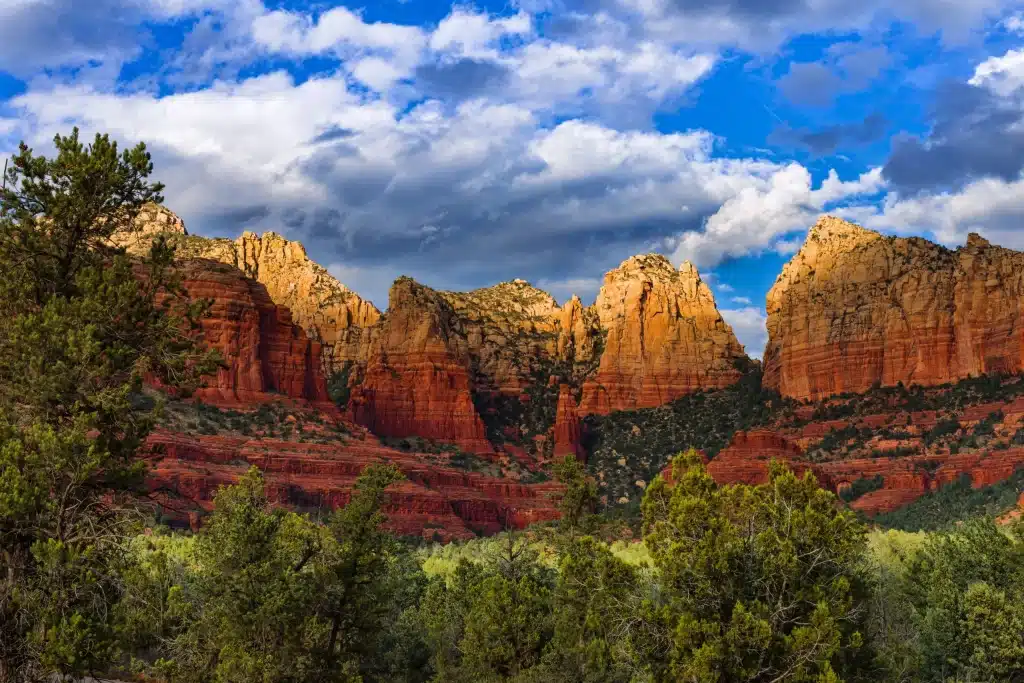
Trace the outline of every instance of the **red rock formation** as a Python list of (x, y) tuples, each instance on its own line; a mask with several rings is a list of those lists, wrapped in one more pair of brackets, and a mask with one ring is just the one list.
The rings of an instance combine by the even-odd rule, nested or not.
[(261, 284), (243, 276), (237, 269), (210, 261), (200, 259), (186, 262), (182, 265), (185, 288), (192, 299), (209, 298), (213, 303), (209, 316), (202, 321), (203, 340), (211, 347), (220, 351), (226, 365), (196, 395), (205, 401), (225, 405), (239, 405), (268, 400), (270, 392), (312, 401), (329, 401), (320, 366), (320, 346), (308, 338), (300, 328), (292, 324), (289, 310), (274, 304)]
[(741, 376), (736, 363), (747, 358), (731, 329), (718, 312), (712, 293), (692, 265), (687, 262), (677, 271), (663, 255), (634, 256), (606, 275), (595, 305), (601, 324), (607, 335), (597, 374), (585, 382), (580, 409), (582, 414), (606, 414), (613, 411), (658, 406), (700, 388), (720, 388), (733, 383)]
[(1024, 254), (994, 246), (973, 234), (965, 246), (953, 252), (923, 239), (886, 237), (836, 218), (824, 217), (812, 228), (802, 249), (788, 262), (767, 297), (769, 341), (765, 351), (765, 384), (792, 398), (815, 399), (842, 392), (864, 392), (874, 385), (911, 384), (938, 385), (985, 373), (1021, 371), (1024, 365)]
[[(758, 485), (768, 482), (769, 466), (772, 460), (784, 462), (799, 475), (811, 467), (804, 458), (803, 450), (774, 431), (762, 429), (737, 432), (729, 445), (710, 460), (707, 468), (710, 475), (720, 484), (741, 483), (751, 485)], [(820, 483), (827, 486), (828, 480), (819, 471), (815, 471)]]
[(113, 241), (135, 254), (147, 253), (155, 237), (163, 235), (176, 245), (179, 257), (211, 259), (236, 267), (245, 275), (263, 285), (274, 303), (291, 311), (295, 322), (322, 346), (325, 369), (330, 370), (341, 366), (345, 361), (364, 362), (367, 348), (364, 338), (365, 330), (375, 324), (381, 315), (373, 304), (363, 299), (339, 282), (322, 267), (309, 259), (302, 245), (269, 231), (262, 236), (247, 231), (236, 240), (206, 238), (189, 234), (182, 220), (163, 206), (151, 204), (143, 208), (136, 220), (133, 231), (114, 236)]
[(196, 436), (160, 431), (150, 438), (154, 453), (150, 484), (173, 517), (185, 518), (196, 508), (209, 510), (218, 487), (235, 482), (251, 464), (262, 469), (272, 501), (304, 510), (337, 508), (349, 502), (354, 482), (366, 465), (385, 461), (398, 465), (407, 479), (389, 490), (388, 527), (400, 533), (448, 538), (469, 538), (478, 533), (494, 533), (507, 527), (520, 528), (534, 522), (557, 519), (558, 484), (527, 485), (467, 472), (428, 461), (425, 455), (387, 449), (369, 434), (356, 432), (346, 443), (309, 443), (238, 435)]
[(494, 448), (487, 442), (484, 425), (476, 411), (471, 392), (468, 354), (464, 339), (459, 338), (456, 315), (447, 301), (435, 292), (407, 278), (400, 278), (390, 289), (388, 310), (375, 333), (364, 378), (352, 392), (350, 407), (354, 420), (379, 435), (401, 437), (416, 436), (456, 443), (470, 452), (490, 453)]
[(554, 431), (554, 456), (573, 455), (579, 459), (583, 459), (584, 453), (581, 444), (581, 427), (576, 403), (570, 385), (562, 384), (559, 389), (559, 394)]

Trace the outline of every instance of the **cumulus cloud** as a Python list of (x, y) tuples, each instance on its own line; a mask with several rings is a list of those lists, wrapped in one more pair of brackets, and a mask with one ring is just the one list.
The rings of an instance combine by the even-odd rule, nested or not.
[(1001, 57), (990, 58), (979, 65), (968, 83), (948, 82), (938, 89), (933, 109), (931, 131), (923, 138), (904, 136), (894, 141), (893, 150), (883, 171), (894, 187), (904, 193), (942, 189), (956, 190), (972, 180), (992, 176), (1008, 181), (1015, 179), (1024, 167), (1024, 98), (1020, 92), (1024, 81), (1024, 52), (1010, 51)]
[(100, 62), (112, 63), (115, 67), (139, 54), (142, 48), (152, 42), (148, 30), (141, 26), (146, 21), (166, 22), (196, 15), (227, 6), (230, 0), (90, 0), (86, 2), (71, 0), (6, 0), (0, 3), (0, 70), (22, 76), (32, 76), (38, 69), (65, 66), (79, 66)]
[(794, 35), (822, 32), (840, 33), (869, 30), (883, 19), (894, 19), (910, 23), (923, 35), (940, 34), (946, 43), (961, 43), (991, 20), (1001, 18), (1007, 8), (1004, 0), (906, 0), (896, 3), (879, 0), (852, 2), (848, 0), (551, 0), (547, 5), (563, 12), (575, 12), (577, 24), (592, 31), (608, 24), (611, 17), (627, 22), (639, 34), (695, 44), (742, 46), (746, 49), (761, 51), (770, 50)]
[(748, 355), (759, 360), (767, 343), (766, 314), (762, 309), (748, 305), (738, 308), (720, 308), (720, 314), (731, 327)]
[(881, 206), (854, 206), (838, 211), (842, 215), (875, 229), (905, 234), (930, 234), (940, 242), (952, 247), (964, 244), (968, 232), (978, 232), (995, 244), (1024, 250), (1024, 232), (1019, 228), (1024, 222), (1024, 179), (1009, 181), (998, 178), (985, 178), (969, 183), (957, 192), (940, 192), (909, 197), (889, 196)]
[[(770, 249), (788, 250), (794, 232), (805, 230), (822, 210), (875, 195), (886, 186), (878, 170), (842, 180), (834, 171), (818, 184), (801, 164), (723, 155), (721, 141), (704, 129), (661, 133), (651, 123), (654, 112), (676, 106), (716, 67), (722, 34), (739, 35), (753, 25), (769, 37), (806, 24), (804, 0), (768, 6), (744, 0), (722, 3), (595, 0), (586, 18), (570, 13), (563, 31), (543, 22), (537, 2), (497, 16), (460, 5), (434, 26), (418, 26), (372, 21), (345, 6), (313, 12), (270, 8), (259, 0), (97, 0), (107, 13), (133, 24), (141, 14), (161, 20), (191, 19), (183, 48), (148, 78), (128, 84), (33, 82), (27, 92), (6, 103), (17, 123), (0, 125), (0, 136), (21, 136), (38, 145), (75, 124), (86, 132), (109, 131), (125, 143), (146, 140), (154, 151), (158, 177), (168, 184), (168, 202), (199, 233), (232, 235), (241, 229), (276, 229), (305, 242), (311, 254), (384, 307), (388, 282), (403, 272), (450, 289), (520, 276), (545, 282), (557, 297), (595, 294), (600, 274), (634, 252), (662, 250), (706, 268), (726, 259)], [(830, 53), (828, 66), (845, 81), (866, 83), (884, 67), (886, 54), (845, 46)], [(95, 44), (70, 31), (73, 47), (56, 49), (40, 57), (45, 63), (70, 64), (107, 50), (118, 34)], [(300, 79), (292, 67), (310, 60), (325, 67)], [(21, 0), (0, 10), (10, 16), (45, 0)], [(683, 15), (694, 19), (678, 34), (660, 30)], [(852, 26), (876, 10), (870, 3), (845, 17)], [(111, 26), (84, 11), (79, 17), (94, 28)], [(832, 137), (856, 138), (857, 131), (836, 131)], [(21, 19), (15, 25), (30, 33), (34, 25)], [(132, 32), (124, 59), (136, 49)], [(560, 2), (543, 5), (554, 16)]]
[(705, 223), (702, 230), (683, 233), (669, 241), (675, 260), (688, 259), (699, 267), (715, 264), (728, 257), (739, 257), (764, 250), (793, 232), (806, 230), (824, 210), (834, 203), (880, 192), (885, 188), (880, 169), (873, 169), (850, 181), (842, 181), (834, 171), (815, 189), (808, 169), (794, 163), (779, 167), (769, 167), (762, 173), (749, 179), (748, 183), (730, 196), (724, 197), (722, 205)]

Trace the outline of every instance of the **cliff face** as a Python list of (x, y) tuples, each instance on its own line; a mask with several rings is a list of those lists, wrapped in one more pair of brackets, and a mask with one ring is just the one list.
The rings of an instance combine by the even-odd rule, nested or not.
[(271, 399), (271, 393), (317, 402), (328, 402), (326, 386), (320, 366), (320, 346), (293, 323), (288, 309), (274, 304), (263, 285), (242, 275), (237, 269), (212, 261), (198, 259), (182, 263), (183, 285), (193, 299), (212, 299), (210, 315), (201, 322), (203, 339), (211, 347), (220, 351), (225, 365), (196, 393), (200, 399), (219, 405), (237, 405), (263, 402)]
[(736, 363), (747, 358), (731, 329), (718, 312), (712, 293), (693, 266), (687, 262), (677, 271), (663, 255), (634, 256), (606, 275), (595, 305), (596, 312), (607, 337), (597, 373), (584, 384), (581, 413), (606, 414), (613, 411), (658, 406), (695, 390), (729, 386), (741, 376)]
[(1020, 371), (1024, 366), (1024, 326), (1021, 321), (1024, 289), (1024, 254), (994, 246), (973, 234), (965, 247), (952, 251), (922, 239), (886, 237), (830, 216), (815, 224), (801, 250), (786, 265), (767, 297), (769, 342), (764, 353), (764, 384), (796, 399), (816, 399), (841, 392), (864, 392), (874, 384), (891, 387), (901, 381), (905, 384), (937, 385), (987, 373)]
[(178, 248), (180, 257), (209, 259), (233, 266), (246, 276), (262, 284), (273, 303), (288, 309), (295, 323), (322, 347), (325, 369), (329, 372), (348, 360), (364, 360), (368, 345), (364, 340), (365, 329), (378, 321), (380, 313), (371, 303), (363, 299), (339, 282), (322, 267), (309, 259), (303, 246), (269, 231), (262, 236), (247, 231), (236, 240), (212, 239), (189, 235), (182, 220), (162, 206), (149, 205), (138, 215), (135, 232), (120, 236), (116, 241), (133, 253), (145, 252), (156, 235), (166, 235)]
[(354, 419), (378, 435), (400, 437), (415, 436), (453, 442), (472, 452), (489, 452), (494, 450), (486, 439), (484, 425), (475, 409), (472, 398), (468, 347), (454, 310), (443, 296), (407, 278), (397, 280), (390, 290), (388, 312), (372, 332), (367, 364), (362, 379), (353, 389), (349, 405)]

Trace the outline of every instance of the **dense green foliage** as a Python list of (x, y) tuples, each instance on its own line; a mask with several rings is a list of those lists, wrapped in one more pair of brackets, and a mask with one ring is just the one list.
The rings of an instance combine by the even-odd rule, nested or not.
[(212, 368), (211, 358), (196, 351), (193, 336), (204, 302), (186, 303), (171, 267), (173, 251), (163, 240), (154, 243), (148, 258), (136, 264), (108, 244), (114, 232), (128, 229), (144, 203), (160, 199), (161, 186), (147, 181), (153, 166), (143, 145), (118, 153), (117, 145), (101, 135), (88, 147), (79, 141), (77, 129), (71, 136), (55, 138), (56, 159), (37, 156), (23, 144), (8, 169), (0, 203), (0, 573), (0, 680), (26, 680), (56, 670), (81, 674), (109, 660), (118, 640), (111, 609), (121, 592), (119, 573), (125, 562), (121, 542), (132, 519), (124, 499), (138, 489), (146, 466), (135, 454), (154, 423), (159, 407), (141, 399), (142, 379), (146, 375), (183, 390), (194, 386), (199, 375)]
[(874, 593), (869, 618), (868, 636), (875, 644), (880, 665), (889, 673), (889, 680), (934, 682), (957, 681), (1024, 681), (1024, 540), (1019, 523), (1016, 530), (1001, 528), (990, 519), (972, 520), (955, 530), (925, 536), (889, 531), (878, 543)]
[(739, 382), (726, 389), (692, 393), (660, 407), (611, 413), (605, 416), (591, 415), (584, 419), (585, 446), (588, 454), (588, 467), (599, 477), (601, 496), (607, 496), (608, 503), (614, 505), (624, 498), (629, 502), (637, 501), (643, 492), (634, 483), (638, 479), (648, 483), (667, 465), (672, 456), (689, 448), (700, 449), (710, 457), (726, 446), (736, 431), (766, 424), (787, 408), (789, 403), (781, 399), (777, 393), (763, 390), (759, 368), (750, 368)]
[(349, 360), (343, 362), (340, 368), (334, 370), (327, 379), (327, 385), (328, 393), (332, 401), (340, 408), (344, 409), (348, 404), (351, 392), (350, 381), (354, 362)]
[(118, 609), (130, 638), (128, 651), (135, 655), (134, 668), (178, 681), (355, 681), (368, 672), (389, 669), (390, 634), (384, 629), (415, 602), (419, 591), (409, 582), (393, 539), (379, 530), (386, 487), (402, 476), (391, 466), (370, 466), (358, 480), (352, 500), (322, 525), (296, 513), (273, 508), (267, 499), (261, 474), (253, 468), (237, 485), (220, 490), (215, 500), (216, 510), (185, 551), (172, 554), (165, 543), (147, 541), (139, 551), (138, 569), (129, 575), (129, 588)]

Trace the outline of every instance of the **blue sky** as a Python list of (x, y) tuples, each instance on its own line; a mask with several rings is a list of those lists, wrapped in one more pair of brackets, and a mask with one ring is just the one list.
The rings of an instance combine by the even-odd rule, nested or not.
[(235, 237), (243, 230), (274, 230), (306, 244), (309, 253), (345, 283), (384, 309), (391, 280), (404, 273), (438, 288), (467, 289), (522, 276), (563, 300), (575, 292), (592, 301), (604, 272), (634, 253), (654, 251), (695, 263), (713, 287), (719, 306), (753, 356), (764, 348), (764, 294), (819, 214), (835, 213), (888, 233), (921, 235), (955, 247), (973, 230), (1000, 244), (1024, 249), (1024, 4), (997, 0), (509, 0), (454, 4), (430, 0), (323, 1), (263, 0), (0, 0), (0, 152), (7, 156), (22, 138), (41, 151), (72, 126), (150, 145), (167, 201), (195, 234)]

